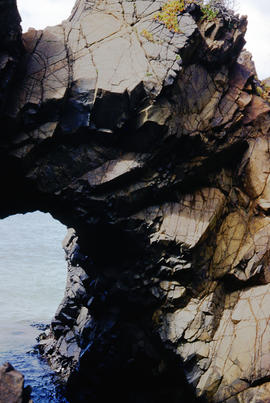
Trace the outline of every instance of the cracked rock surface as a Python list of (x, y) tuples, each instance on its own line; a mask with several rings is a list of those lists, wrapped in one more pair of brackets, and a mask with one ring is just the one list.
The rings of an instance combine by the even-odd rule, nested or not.
[(70, 228), (64, 242), (68, 271), (65, 295), (51, 323), (50, 331), (41, 337), (40, 348), (54, 370), (67, 381), (67, 391), (71, 402), (102, 402), (114, 398), (123, 403), (205, 402), (218, 403), (270, 402), (270, 333), (269, 329), (270, 267), (270, 146), (270, 106), (266, 96), (261, 96), (255, 68), (249, 53), (243, 50), (247, 21), (220, 6), (218, 16), (211, 21), (204, 19), (199, 4), (189, 4), (178, 17), (179, 32), (172, 32), (154, 17), (165, 1), (77, 0), (69, 19), (56, 27), (49, 27), (42, 31), (30, 30), (21, 37), (15, 2), (1, 0), (0, 7), (9, 5), (9, 18), (2, 26), (8, 41), (0, 38), (0, 117), (2, 130), (0, 140), (2, 191), (0, 217), (35, 210), (47, 211)]

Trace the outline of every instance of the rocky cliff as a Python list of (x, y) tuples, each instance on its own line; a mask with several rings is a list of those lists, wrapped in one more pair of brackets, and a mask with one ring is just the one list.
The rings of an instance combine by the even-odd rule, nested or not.
[[(41, 342), (41, 349), (54, 369), (67, 380), (69, 396), (72, 402), (100, 402), (115, 398), (120, 402), (210, 402), (217, 403), (270, 402), (270, 329), (269, 325), (270, 281), (270, 179), (270, 114), (267, 87), (258, 81), (251, 56), (243, 50), (247, 20), (227, 10), (218, 1), (213, 15), (208, 15), (202, 5), (189, 2), (176, 12), (176, 26), (171, 27), (164, 19), (167, 4), (163, 1), (78, 0), (69, 19), (58, 26), (39, 31), (32, 29), (24, 35), (22, 52), (15, 2), (1, 0), (0, 7), (9, 7), (11, 28), (4, 24), (5, 32), (17, 32), (15, 43), (1, 39), (1, 59), (12, 58), (7, 79), (5, 73), (9, 64), (1, 63), (0, 87), (2, 92), (1, 121), (2, 129), (0, 146), (2, 174), (1, 216), (36, 210), (48, 211), (56, 218), (71, 228), (64, 242), (68, 267), (68, 278), (65, 296), (52, 322), (50, 331)], [(175, 19), (174, 8), (169, 11)]]

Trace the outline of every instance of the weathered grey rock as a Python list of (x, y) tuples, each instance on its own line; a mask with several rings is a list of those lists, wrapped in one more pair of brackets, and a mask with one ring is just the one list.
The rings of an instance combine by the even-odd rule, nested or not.
[(84, 346), (82, 334), (84, 330), (91, 322), (91, 317), (86, 305), (87, 301), (87, 292), (84, 285), (89, 282), (89, 277), (85, 271), (79, 266), (86, 258), (80, 253), (80, 249), (77, 243), (78, 239), (73, 229), (69, 229), (66, 237), (63, 242), (63, 247), (66, 253), (66, 258), (68, 265), (68, 274), (65, 295), (56, 313), (51, 325), (51, 330), (48, 334), (44, 336), (39, 344), (40, 349), (47, 358), (54, 370), (64, 377), (67, 378), (78, 363), (81, 351)]

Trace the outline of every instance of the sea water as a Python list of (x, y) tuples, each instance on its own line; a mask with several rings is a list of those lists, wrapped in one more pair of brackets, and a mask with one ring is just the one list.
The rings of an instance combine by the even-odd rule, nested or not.
[(61, 244), (67, 232), (67, 228), (47, 214), (38, 212), (21, 215), (14, 215), (0, 221), (0, 365), (7, 361), (25, 375), (25, 385), (32, 385), (32, 398), (34, 403), (61, 402), (67, 402), (63, 396), (61, 390), (60, 383), (47, 364), (38, 354), (37, 350), (33, 347), (37, 344), (36, 338), (45, 326), (49, 324), (64, 294), (66, 279), (66, 266), (64, 254)]

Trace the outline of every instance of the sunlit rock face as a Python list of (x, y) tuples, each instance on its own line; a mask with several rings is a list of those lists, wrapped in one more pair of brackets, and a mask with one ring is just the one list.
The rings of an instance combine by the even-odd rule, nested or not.
[(204, 19), (199, 6), (191, 3), (179, 16), (179, 33), (171, 31), (153, 17), (164, 2), (152, 1), (80, 1), (76, 2), (70, 19), (58, 26), (39, 31), (31, 30), (23, 36), (25, 52), (16, 71), (16, 84), (10, 92), (2, 119), (6, 131), (1, 142), (2, 183), (3, 189), (0, 216), (37, 209), (48, 211), (71, 228), (64, 242), (68, 268), (68, 278), (65, 296), (52, 322), (50, 332), (41, 340), (41, 349), (54, 369), (67, 380), (70, 400), (101, 402), (108, 398), (124, 402), (190, 402), (195, 401), (240, 403), (250, 401), (268, 402), (270, 398), (269, 321), (270, 270), (269, 265), (270, 226), (269, 149), (270, 107), (264, 89), (258, 81), (250, 55), (243, 51), (246, 18), (239, 18), (221, 7), (215, 20)]

